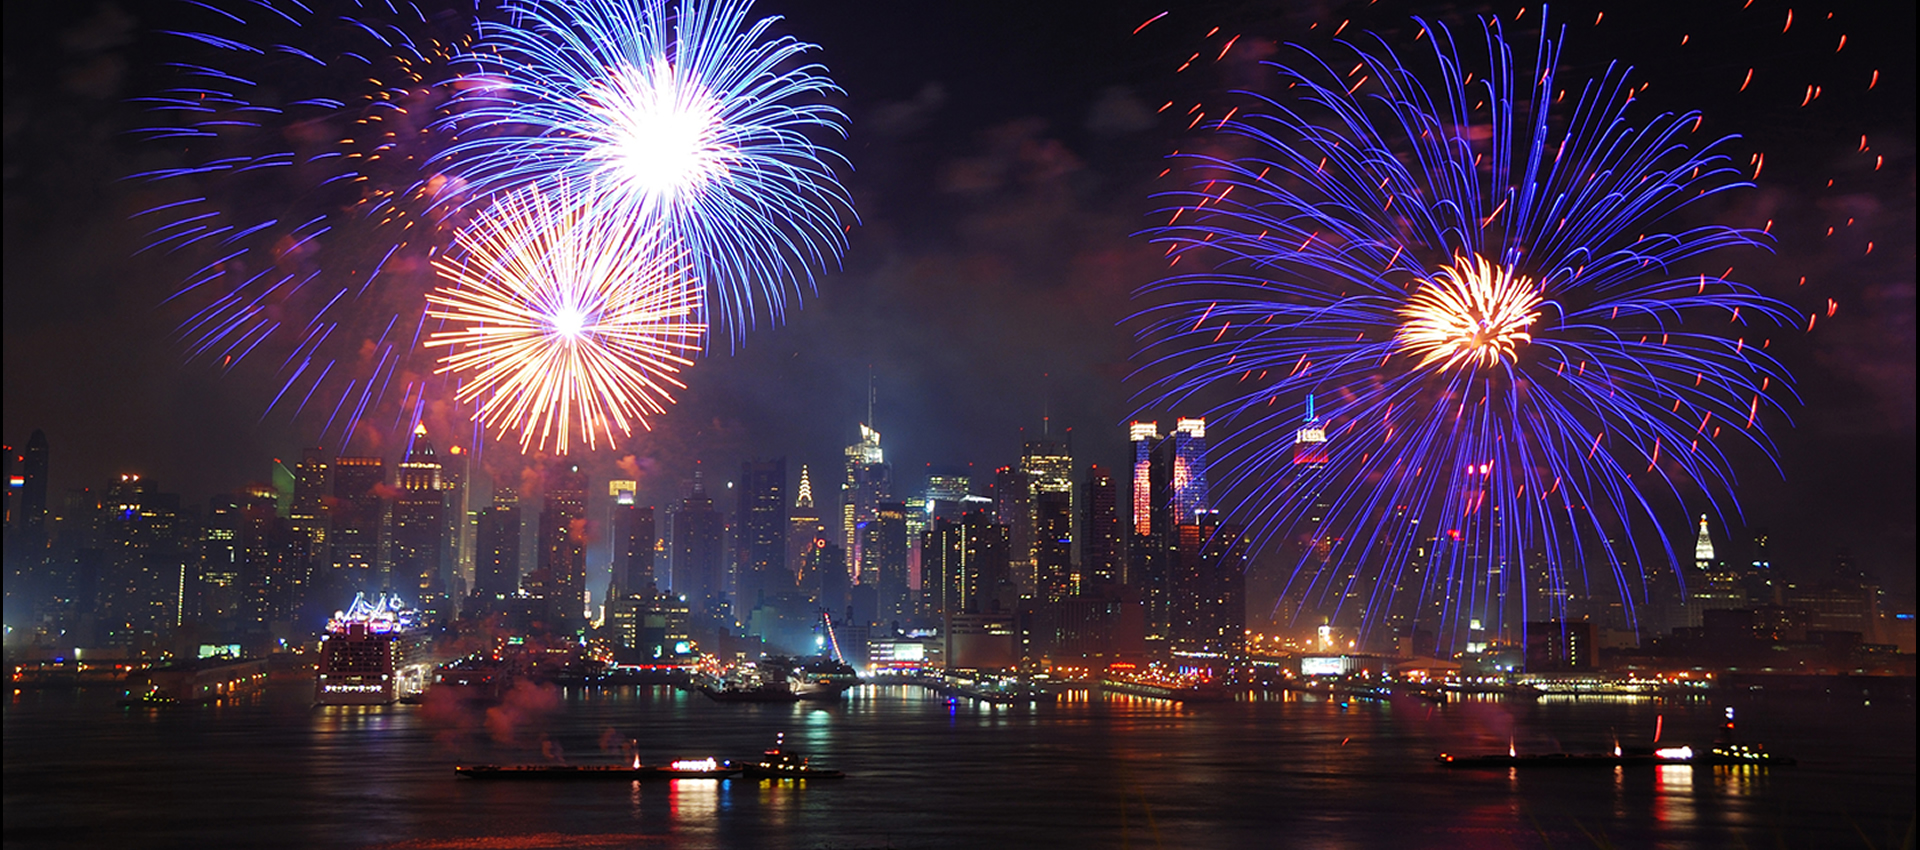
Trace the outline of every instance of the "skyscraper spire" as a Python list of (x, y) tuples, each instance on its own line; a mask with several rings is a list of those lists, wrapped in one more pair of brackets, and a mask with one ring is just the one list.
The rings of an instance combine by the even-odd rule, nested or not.
[(803, 464), (801, 468), (801, 474), (795, 506), (797, 509), (810, 510), (814, 508), (812, 490), (807, 466)]
[(1711, 568), (1715, 559), (1715, 552), (1709, 531), (1707, 515), (1701, 514), (1699, 521), (1695, 549), (1695, 555), (1696, 567), (1705, 570)]

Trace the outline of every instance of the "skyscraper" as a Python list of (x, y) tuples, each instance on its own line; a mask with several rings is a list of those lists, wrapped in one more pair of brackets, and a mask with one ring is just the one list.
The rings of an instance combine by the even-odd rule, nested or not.
[(328, 534), (329, 518), (326, 501), (329, 468), (322, 448), (303, 448), (302, 458), (295, 467), (295, 487), (288, 513), (289, 526), (306, 548), (306, 559), (311, 570), (330, 563), (328, 548)]
[(1009, 544), (1009, 565), (1013, 582), (1022, 596), (1031, 596), (1034, 588), (1033, 543), (1034, 536), (1033, 489), (1031, 476), (1018, 465), (998, 467), (995, 471), (993, 498), (996, 520), (1007, 528)]
[(877, 593), (876, 620), (883, 624), (892, 621), (906, 621), (915, 612), (908, 596), (908, 547), (906, 506), (900, 501), (879, 502), (875, 517), (861, 526), (861, 545), (869, 567), (861, 583), (874, 585)]
[(842, 526), (841, 543), (849, 557), (852, 573), (857, 579), (862, 569), (858, 547), (857, 530), (859, 523), (872, 519), (877, 504), (891, 497), (891, 468), (886, 462), (880, 445), (881, 433), (861, 422), (859, 441), (845, 449), (845, 477), (842, 489)]
[(795, 501), (789, 517), (786, 548), (788, 569), (797, 585), (814, 542), (824, 531), (819, 511), (816, 506), (807, 466), (803, 464)]
[(423, 424), (415, 429), (406, 454), (397, 471), (399, 491), (393, 507), (392, 534), (393, 585), (406, 597), (411, 597), (426, 622), (443, 625), (453, 615), (445, 560), (446, 516), (446, 494), (442, 477), (442, 468)]
[(607, 601), (611, 605), (616, 595), (649, 594), (654, 592), (654, 558), (656, 534), (656, 519), (654, 507), (636, 505), (637, 481), (617, 480), (609, 483), (609, 492), (615, 499), (609, 528), (612, 551), (612, 585), (614, 589)]
[(671, 584), (673, 592), (684, 598), (697, 619), (728, 619), (731, 613), (725, 581), (724, 518), (714, 507), (712, 499), (705, 492), (701, 472), (696, 469), (691, 493), (672, 515)]
[(585, 604), (585, 551), (587, 504), (587, 480), (576, 463), (549, 473), (543, 507), (539, 517), (539, 532), (536, 569), (544, 576), (542, 591), (547, 600), (547, 611), (554, 629), (571, 634), (583, 625)]
[(42, 548), (47, 538), (46, 520), (48, 513), (49, 457), (48, 440), (42, 430), (36, 429), (31, 433), (21, 460), (22, 480), (18, 521), (22, 532), (31, 540), (37, 541)]
[(1011, 589), (1012, 584), (1008, 554), (1009, 537), (1007, 527), (985, 509), (969, 510), (958, 521), (940, 518), (926, 531), (922, 557), (922, 595), (928, 616), (940, 620), (959, 614), (996, 612), (1001, 609), (1002, 591)]
[(1094, 463), (1089, 468), (1083, 487), (1081, 502), (1081, 570), (1083, 587), (1117, 585), (1121, 580), (1121, 528), (1118, 513), (1117, 488), (1114, 478), (1108, 470)]
[(1027, 511), (1025, 535), (1017, 528), (1013, 529), (1014, 538), (1025, 537), (1025, 548), (1015, 547), (1012, 557), (1021, 573), (1020, 582), (1022, 595), (1044, 598), (1063, 597), (1071, 592), (1072, 524), (1073, 460), (1065, 442), (1044, 438), (1024, 442), (1019, 468), (1022, 480), (1029, 491), (1025, 498)]
[(1325, 477), (1329, 456), (1326, 432), (1315, 408), (1314, 398), (1310, 393), (1306, 400), (1306, 411), (1302, 426), (1296, 433), (1292, 459), (1293, 473), (1298, 481), (1305, 508), (1300, 536), (1310, 541), (1318, 540), (1320, 526), (1326, 519), (1329, 508)]
[(750, 460), (743, 463), (739, 487), (737, 491), (736, 540), (737, 589), (733, 615), (738, 622), (747, 623), (752, 609), (770, 595), (792, 586), (793, 580), (786, 567), (788, 524), (786, 493), (787, 461), (783, 457), (770, 460)]
[(354, 592), (378, 593), (385, 579), (379, 572), (382, 561), (382, 533), (387, 505), (380, 489), (385, 485), (385, 461), (380, 457), (343, 456), (335, 458), (333, 473), (333, 503), (330, 513), (330, 549), (333, 568), (345, 575)]
[(474, 595), (487, 604), (516, 595), (520, 586), (520, 548), (522, 521), (517, 491), (509, 487), (495, 487), (491, 506), (483, 512), (476, 535), (476, 570)]
[(1204, 419), (1184, 418), (1177, 420), (1175, 431), (1156, 441), (1150, 438), (1158, 429), (1154, 423), (1133, 423), (1137, 476), (1140, 470), (1139, 459), (1145, 449), (1147, 478), (1145, 482), (1136, 477), (1134, 488), (1136, 511), (1143, 488), (1148, 495), (1146, 535), (1138, 535), (1138, 515), (1134, 543), (1148, 550), (1136, 556), (1141, 577), (1133, 580), (1139, 587), (1147, 609), (1147, 631), (1149, 639), (1169, 639), (1173, 616), (1174, 571), (1178, 568), (1179, 527), (1212, 523), (1206, 474)]

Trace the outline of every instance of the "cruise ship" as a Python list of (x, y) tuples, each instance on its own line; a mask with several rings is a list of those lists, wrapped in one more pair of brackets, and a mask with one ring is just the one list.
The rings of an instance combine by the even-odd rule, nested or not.
[(416, 611), (406, 606), (397, 596), (383, 594), (370, 603), (363, 594), (358, 594), (349, 609), (337, 613), (328, 623), (326, 638), (322, 641), (314, 700), (321, 705), (384, 705), (424, 691), (431, 665), (426, 652), (426, 635), (415, 624)]

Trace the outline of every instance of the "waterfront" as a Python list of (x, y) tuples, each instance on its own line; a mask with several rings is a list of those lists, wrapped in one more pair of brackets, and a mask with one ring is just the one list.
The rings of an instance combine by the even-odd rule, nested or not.
[[(1629, 744), (1646, 741), (1661, 716), (1666, 742), (1708, 742), (1722, 702), (1548, 698), (1537, 702), (1331, 702), (1315, 698), (1190, 705), (1125, 697), (1072, 699), (1037, 708), (952, 704), (913, 687), (859, 687), (842, 704), (724, 705), (666, 687), (517, 694), (491, 711), (442, 705), (312, 709), (297, 688), (280, 685), (237, 704), (156, 710), (115, 708), (109, 691), (28, 691), (11, 697), (5, 717), (6, 846), (235, 846), (446, 848), (653, 846), (682, 848), (1462, 846), (1537, 847), (1900, 846), (1913, 840), (1915, 739), (1913, 706), (1806, 699), (1738, 701), (1744, 735), (1801, 759), (1795, 768), (1657, 768), (1529, 773), (1446, 771), (1432, 764), (1434, 753), (1504, 749), (1510, 736), (1522, 751), (1605, 748), (1616, 733)], [(791, 746), (851, 775), (838, 783), (497, 784), (455, 780), (452, 765), (476, 762), (614, 762), (630, 738), (649, 762), (700, 756), (749, 758), (784, 730)]]

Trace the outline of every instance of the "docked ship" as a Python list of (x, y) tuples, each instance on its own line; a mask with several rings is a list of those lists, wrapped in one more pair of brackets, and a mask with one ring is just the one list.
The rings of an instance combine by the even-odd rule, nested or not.
[(843, 661), (827, 657), (819, 657), (801, 660), (771, 655), (762, 665), (786, 671), (787, 687), (800, 700), (836, 700), (847, 690), (861, 684), (861, 680), (856, 669)]
[(357, 594), (349, 610), (337, 612), (327, 625), (327, 635), (322, 642), (315, 689), (315, 703), (322, 705), (386, 705), (424, 691), (430, 664), (426, 654), (427, 637), (415, 622), (416, 611), (406, 606), (397, 596), (383, 594), (370, 603), (363, 594)]

